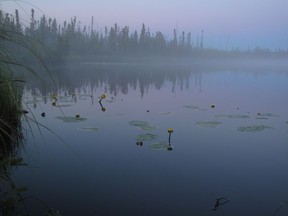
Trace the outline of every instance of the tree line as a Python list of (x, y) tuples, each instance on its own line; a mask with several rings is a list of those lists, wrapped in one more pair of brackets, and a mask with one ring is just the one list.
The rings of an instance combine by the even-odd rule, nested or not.
[[(143, 23), (139, 33), (137, 30), (131, 31), (129, 26), (121, 27), (116, 23), (109, 28), (107, 26), (101, 31), (94, 29), (94, 17), (92, 17), (90, 26), (82, 26), (80, 21), (75, 17), (69, 21), (64, 21), (63, 24), (59, 24), (56, 19), (48, 18), (44, 15), (37, 20), (35, 18), (35, 11), (31, 8), (31, 16), (26, 26), (21, 23), (18, 10), (16, 10), (14, 15), (6, 13), (0, 10), (0, 28), (3, 29), (14, 31), (41, 42), (50, 48), (59, 55), (86, 55), (109, 56), (125, 55), (129, 56), (146, 55), (166, 55), (189, 56), (205, 52), (206, 54), (215, 55), (226, 55), (228, 51), (204, 48), (203, 35), (203, 30), (195, 43), (192, 42), (192, 37), (191, 32), (182, 31), (180, 35), (176, 29), (173, 30), (173, 36), (170, 40), (160, 31), (153, 32)], [(271, 53), (269, 50), (258, 47), (252, 50), (245, 51), (245, 53), (253, 53), (259, 55), (267, 55)], [(237, 49), (229, 52), (235, 54), (243, 52)]]

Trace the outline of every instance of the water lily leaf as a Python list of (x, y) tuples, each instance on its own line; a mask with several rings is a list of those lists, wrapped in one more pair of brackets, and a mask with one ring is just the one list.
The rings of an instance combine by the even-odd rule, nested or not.
[(150, 141), (158, 138), (158, 135), (154, 134), (146, 133), (148, 134), (140, 134), (136, 136), (136, 139), (140, 141)]
[(81, 130), (95, 132), (97, 132), (99, 128), (93, 127), (84, 127), (82, 128), (78, 128)]
[(194, 109), (198, 110), (201, 109), (197, 106), (189, 105), (183, 105), (183, 107), (190, 109)]
[(138, 127), (144, 126), (148, 126), (150, 124), (144, 121), (134, 120), (132, 121), (130, 121), (129, 124), (130, 125)]
[(274, 129), (273, 127), (262, 125), (253, 125), (251, 126), (246, 126), (238, 127), (237, 130), (243, 132), (258, 132), (262, 131), (266, 129)]
[(278, 117), (280, 116), (272, 113), (257, 113), (257, 116), (262, 117), (267, 117), (265, 118), (272, 117)]
[(235, 114), (236, 115), (231, 114), (233, 115), (215, 115), (216, 118), (222, 118), (220, 117), (229, 118), (233, 118), (244, 119), (249, 118), (251, 117), (247, 115)]
[(197, 121), (196, 124), (198, 126), (204, 128), (208, 127), (213, 128), (221, 124), (222, 124), (222, 122), (214, 121)]
[(270, 118), (266, 117), (256, 117), (256, 119), (259, 119), (266, 120)]
[(150, 124), (144, 121), (133, 120), (135, 121), (131, 121), (130, 120), (129, 125), (135, 126), (142, 130), (149, 131), (155, 130), (157, 128), (154, 126), (148, 125)]
[(86, 121), (88, 119), (86, 118), (71, 116), (57, 116), (56, 118), (63, 121), (64, 122), (74, 123)]
[(200, 111), (206, 111), (208, 109), (202, 108), (197, 109)]
[(175, 114), (172, 112), (161, 112), (160, 114), (168, 116)]
[(139, 126), (138, 128), (140, 128), (142, 130), (147, 131), (151, 131), (156, 129), (156, 127), (154, 126), (147, 125), (143, 126)]
[(167, 150), (168, 147), (170, 147), (169, 143), (164, 141), (160, 141), (162, 142), (154, 143), (153, 143), (148, 146), (155, 150)]

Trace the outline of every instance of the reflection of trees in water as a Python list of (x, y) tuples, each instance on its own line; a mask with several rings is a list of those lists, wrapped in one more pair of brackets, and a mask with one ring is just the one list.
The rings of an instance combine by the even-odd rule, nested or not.
[[(170, 91), (174, 92), (178, 86), (182, 90), (185, 88), (189, 89), (189, 80), (191, 75), (197, 77), (194, 79), (199, 80), (200, 73), (195, 72), (191, 73), (191, 69), (190, 67), (171, 65), (164, 65), (156, 64), (152, 65), (140, 64), (81, 64), (69, 65), (70, 70), (66, 72), (68, 76), (63, 76), (58, 79), (62, 90), (68, 95), (72, 95), (75, 91), (77, 89), (84, 92), (84, 94), (89, 94), (100, 88), (111, 95), (115, 96), (119, 93), (128, 94), (130, 90), (137, 91), (139, 90), (142, 97), (152, 88), (159, 90), (163, 87), (166, 82), (170, 82), (172, 87)], [(53, 89), (56, 87), (39, 85), (33, 82), (30, 82), (27, 89), (32, 91), (32, 95), (48, 95), (52, 92), (59, 92), (59, 89)]]
[[(67, 66), (55, 64), (51, 69), (54, 75), (59, 75), (57, 77), (59, 85), (43, 85), (43, 83), (35, 81), (28, 82), (26, 88), (32, 91), (32, 95), (47, 95), (57, 92), (66, 95), (71, 95), (77, 90), (80, 94), (82, 90), (86, 94), (91, 93), (97, 90), (101, 90), (100, 94), (104, 92), (108, 93), (114, 97), (119, 93), (128, 94), (129, 90), (137, 91), (139, 90), (142, 97), (151, 89), (160, 90), (167, 83), (171, 84), (171, 93), (175, 92), (178, 87), (181, 91), (192, 87), (196, 88), (201, 93), (202, 73), (214, 73), (218, 71), (232, 71), (236, 73), (241, 72), (250, 72), (256, 75), (261, 74), (270, 73), (271, 71), (286, 72), (286, 66), (269, 63), (265, 65), (260, 64), (254, 61), (248, 62), (231, 62), (223, 60), (221, 61), (217, 60), (206, 61), (202, 60), (190, 62), (184, 61), (180, 63), (171, 61), (151, 62), (147, 63), (142, 61), (136, 63), (132, 62), (128, 63), (122, 62), (111, 63), (101, 62), (81, 62), (67, 63)], [(43, 75), (42, 79), (47, 80)]]

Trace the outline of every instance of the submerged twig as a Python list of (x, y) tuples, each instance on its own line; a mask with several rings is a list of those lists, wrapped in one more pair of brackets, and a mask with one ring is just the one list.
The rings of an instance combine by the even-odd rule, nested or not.
[(219, 206), (222, 205), (223, 205), (229, 202), (229, 199), (228, 198), (220, 197), (221, 198), (217, 198), (213, 209), (211, 210), (216, 211)]
[(274, 212), (272, 216), (276, 216), (282, 208), (286, 206), (288, 203), (288, 201), (284, 202), (283, 202), (280, 207), (277, 208), (275, 212)]

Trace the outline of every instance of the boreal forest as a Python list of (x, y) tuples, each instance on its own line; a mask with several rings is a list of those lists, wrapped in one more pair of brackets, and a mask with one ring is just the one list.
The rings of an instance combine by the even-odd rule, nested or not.
[(71, 18), (71, 20), (60, 23), (54, 18), (49, 18), (43, 15), (37, 21), (35, 14), (35, 10), (31, 9), (30, 20), (22, 20), (17, 9), (14, 14), (9, 14), (0, 10), (0, 29), (7, 31), (17, 32), (41, 43), (56, 53), (61, 56), (88, 56), (141, 56), (176, 56), (180, 57), (201, 56), (233, 56), (250, 55), (259, 57), (279, 57), (288, 55), (288, 50), (273, 50), (257, 47), (245, 50), (236, 48), (231, 50), (222, 50), (211, 48), (205, 46), (205, 37), (203, 29), (198, 35), (192, 35), (191, 32), (179, 31), (175, 29), (170, 30), (173, 32), (171, 39), (159, 31), (151, 32), (149, 27), (143, 23), (140, 27), (140, 31), (134, 30), (130, 30), (129, 26), (120, 27), (117, 23), (110, 27), (105, 26), (103, 29), (98, 30), (95, 26), (95, 22), (94, 17), (91, 17), (91, 22), (89, 26), (82, 25), (80, 20), (75, 17)]

